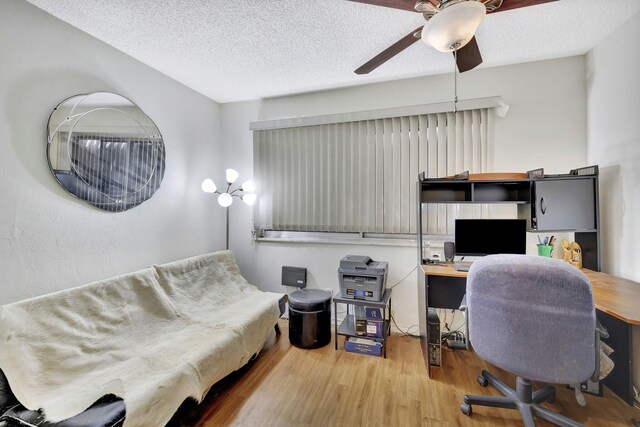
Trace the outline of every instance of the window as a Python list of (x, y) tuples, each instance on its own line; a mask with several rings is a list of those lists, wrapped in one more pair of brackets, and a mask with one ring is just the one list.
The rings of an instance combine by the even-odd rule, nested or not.
[[(417, 232), (416, 210), (416, 183), (419, 172), (425, 171), (428, 177), (443, 177), (467, 170), (474, 173), (487, 171), (487, 152), (492, 116), (488, 107), (458, 112), (408, 115), (399, 117), (266, 129), (254, 131), (254, 173), (256, 180), (258, 197), (255, 214), (255, 227), (264, 230), (319, 232), (341, 232), (387, 234), (412, 234)], [(424, 220), (427, 234), (447, 234), (452, 229), (454, 214), (471, 206), (432, 205), (427, 207)]]

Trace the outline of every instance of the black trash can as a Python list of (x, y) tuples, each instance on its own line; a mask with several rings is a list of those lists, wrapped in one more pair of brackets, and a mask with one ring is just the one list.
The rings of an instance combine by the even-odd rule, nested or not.
[(316, 289), (304, 289), (293, 292), (289, 296), (289, 337), (290, 343), (298, 347), (310, 349), (324, 346), (331, 341), (331, 294), (325, 291)]

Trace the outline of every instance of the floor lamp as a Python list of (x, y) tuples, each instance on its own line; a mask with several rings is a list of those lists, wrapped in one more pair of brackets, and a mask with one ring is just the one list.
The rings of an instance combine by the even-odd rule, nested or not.
[(218, 194), (217, 200), (219, 205), (226, 208), (226, 249), (229, 250), (229, 208), (233, 202), (233, 196), (242, 199), (247, 205), (252, 206), (256, 200), (255, 187), (253, 182), (249, 180), (234, 188), (231, 187), (237, 180), (239, 176), (239, 173), (233, 169), (226, 169), (226, 177), (227, 187), (224, 192), (219, 191), (213, 180), (209, 178), (205, 179), (202, 183), (202, 189), (205, 193)]

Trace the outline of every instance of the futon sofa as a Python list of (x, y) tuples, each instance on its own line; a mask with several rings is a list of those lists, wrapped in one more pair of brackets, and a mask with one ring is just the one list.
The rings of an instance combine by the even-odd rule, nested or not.
[(231, 251), (222, 251), (144, 269), (137, 272), (0, 307), (0, 424), (71, 427), (84, 426), (164, 426), (186, 399), (201, 400), (212, 385), (243, 366), (258, 353), (276, 325), (284, 303), (283, 294), (263, 292), (242, 278)]

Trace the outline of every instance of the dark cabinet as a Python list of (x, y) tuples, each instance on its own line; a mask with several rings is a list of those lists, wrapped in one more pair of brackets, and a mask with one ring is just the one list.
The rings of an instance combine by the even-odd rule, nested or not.
[(590, 176), (585, 178), (555, 179), (536, 180), (532, 182), (531, 204), (519, 206), (518, 213), (519, 218), (526, 219), (531, 230), (540, 231), (553, 231), (568, 230), (581, 231), (597, 229), (596, 218), (596, 204), (595, 200), (596, 188), (596, 180)]

